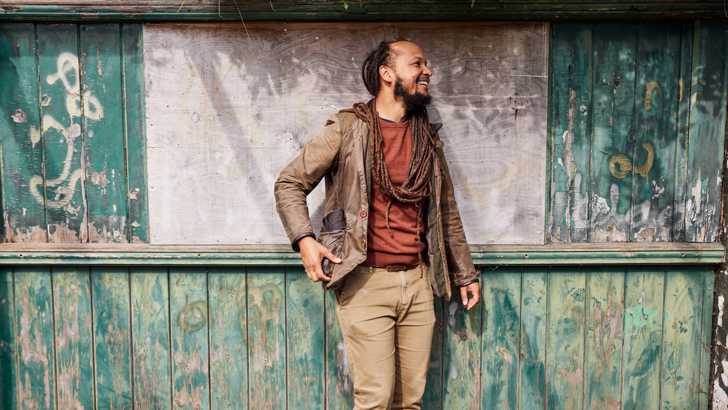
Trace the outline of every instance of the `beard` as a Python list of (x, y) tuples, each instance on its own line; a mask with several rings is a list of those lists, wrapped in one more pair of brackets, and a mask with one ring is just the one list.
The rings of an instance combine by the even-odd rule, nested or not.
[(401, 79), (397, 78), (395, 82), (394, 95), (397, 96), (402, 97), (405, 105), (406, 116), (416, 115), (426, 111), (426, 106), (430, 104), (433, 98), (428, 94), (423, 94), (416, 90), (413, 94), (409, 94), (403, 87)]

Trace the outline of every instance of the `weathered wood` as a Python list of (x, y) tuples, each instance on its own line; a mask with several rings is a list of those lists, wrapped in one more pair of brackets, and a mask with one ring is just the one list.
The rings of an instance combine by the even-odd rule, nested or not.
[(583, 404), (584, 385), (585, 311), (587, 298), (586, 289), (586, 273), (570, 270), (553, 270), (549, 271), (548, 280), (548, 312), (546, 370), (547, 392), (546, 407), (551, 408), (562, 408), (573, 409), (582, 408)]
[(0, 155), (3, 223), (2, 228), (2, 242), (47, 242), (47, 237), (45, 220), (44, 195), (44, 184), (36, 184), (39, 177), (42, 183), (43, 169), (38, 90), (38, 68), (36, 64), (36, 44), (35, 29), (32, 24), (2, 24), (0, 28), (0, 110)]
[[(443, 409), (479, 409), (481, 404), (481, 352), (483, 303), (479, 303), (469, 311), (464, 310), (458, 291), (454, 293), (452, 299), (446, 305), (445, 317), (446, 325), (444, 338), (443, 355), (444, 368), (443, 381), (444, 386)], [(461, 380), (468, 380), (468, 383), (462, 383)]]
[(127, 204), (123, 125), (124, 121), (122, 95), (120, 28), (119, 24), (95, 24), (93, 25), (80, 25), (79, 61), (82, 81), (81, 86), (83, 155), (87, 216), (88, 242), (126, 242)]
[(621, 408), (621, 383), (624, 330), (624, 291), (625, 272), (624, 268), (598, 268), (588, 273), (586, 317), (585, 362), (585, 378), (584, 382), (585, 394), (584, 408), (599, 409), (616, 409)]
[(205, 268), (176, 268), (170, 270), (170, 308), (172, 352), (172, 400), (173, 408), (196, 409), (210, 409), (209, 398), (209, 355), (208, 340), (209, 330), (208, 319), (207, 274)]
[(395, 4), (385, 1), (305, 1), (283, 0), (272, 1), (260, 0), (207, 0), (180, 3), (176, 0), (140, 0), (108, 3), (102, 0), (62, 1), (6, 0), (0, 10), (0, 18), (20, 20), (27, 19), (120, 20), (242, 20), (347, 20), (351, 21), (408, 20), (539, 20), (554, 19), (559, 20), (593, 18), (612, 19), (723, 18), (722, 5), (719, 0), (688, 1), (684, 0), (633, 0), (627, 1), (611, 0), (607, 1), (587, 0), (581, 2), (548, 0), (544, 1), (508, 1), (486, 0), (476, 2), (467, 0), (447, 1), (404, 0)]
[(248, 395), (249, 409), (280, 409), (286, 407), (286, 333), (285, 308), (286, 304), (285, 285), (285, 274), (283, 269), (248, 268), (247, 273), (248, 305), (249, 365), (248, 372), (250, 381)]
[(127, 238), (130, 243), (148, 242), (149, 238), (148, 232), (149, 220), (147, 197), (146, 156), (146, 145), (144, 109), (144, 72), (143, 49), (143, 24), (121, 24), (121, 58), (123, 83), (122, 88), (124, 115), (124, 143), (126, 147), (127, 209)]
[(55, 328), (56, 374), (57, 404), (59, 409), (78, 408), (93, 408), (95, 400), (94, 388), (93, 377), (93, 366), (92, 311), (90, 289), (90, 277), (88, 268), (80, 267), (54, 267), (52, 271), (53, 287), (53, 307)]
[(14, 276), (12, 267), (2, 267), (0, 270), (0, 363), (4, 364), (0, 369), (0, 403), (3, 403), (7, 408), (15, 409), (17, 405), (17, 383), (18, 357), (17, 352), (15, 314), (13, 287), (14, 280)]
[(592, 111), (581, 109), (590, 105), (592, 100), (592, 34), (590, 26), (582, 25), (563, 24), (553, 26), (551, 37), (550, 106), (549, 117), (551, 175), (548, 229), (547, 242), (586, 242), (589, 238), (589, 183), (590, 169), (588, 160), (591, 146), (591, 123)]
[(704, 287), (703, 269), (693, 269), (685, 268), (681, 271), (674, 271), (666, 273), (665, 294), (665, 304), (663, 326), (661, 374), (661, 401), (660, 408), (698, 408), (699, 401), (700, 365), (694, 366), (701, 360), (701, 336)]
[(623, 366), (621, 379), (622, 383), (622, 408), (658, 409), (660, 402), (660, 366), (662, 355), (662, 341), (664, 298), (665, 273), (660, 271), (652, 271), (641, 269), (633, 269), (626, 273), (624, 329)]
[(219, 268), (210, 270), (208, 276), (209, 299), (210, 353), (210, 392), (211, 400), (210, 407), (214, 409), (248, 409), (248, 352), (246, 276), (244, 270), (236, 269)]
[(133, 388), (134, 408), (146, 409), (171, 408), (172, 404), (171, 393), (172, 380), (171, 369), (170, 324), (170, 308), (168, 275), (166, 270), (147, 268), (131, 268), (130, 291), (132, 326)]
[(16, 268), (14, 288), (15, 300), (15, 319), (17, 340), (18, 368), (17, 402), (19, 407), (23, 409), (57, 409), (56, 392), (57, 376), (56, 371), (53, 321), (52, 288), (51, 274), (46, 268)]
[[(431, 120), (444, 123), (440, 133), (447, 156), (466, 233), (471, 243), (543, 244), (546, 119), (548, 52), (546, 24), (537, 23), (501, 24), (446, 24), (442, 23), (402, 24), (261, 24), (247, 26), (250, 40), (238, 24), (147, 24), (144, 28), (144, 55), (149, 177), (150, 236), (151, 243), (281, 243), (288, 243), (274, 209), (273, 184), (279, 172), (322, 127), (329, 115), (358, 101), (369, 100), (360, 78), (360, 62), (381, 38), (409, 37), (423, 47), (433, 70)], [(319, 188), (308, 196), (314, 228), (321, 222), (323, 191)], [(200, 209), (205, 209), (205, 224), (198, 223)], [(252, 212), (230, 212), (235, 208)]]
[(87, 220), (84, 187), (83, 150), (81, 132), (82, 117), (85, 110), (81, 96), (81, 81), (79, 69), (78, 46), (78, 26), (69, 24), (60, 25), (38, 25), (37, 30), (38, 58), (41, 124), (41, 140), (43, 144), (43, 163), (45, 174), (39, 177), (34, 175), (31, 179), (31, 189), (39, 190), (45, 185), (45, 203), (49, 242), (87, 242)]
[(726, 69), (725, 51), (728, 47), (728, 27), (723, 24), (714, 24), (697, 22), (694, 29), (692, 71), (690, 120), (689, 127), (688, 177), (687, 198), (685, 218), (686, 240), (693, 242), (713, 242), (718, 238), (720, 217), (719, 205), (722, 171), (722, 157), (726, 123), (726, 95), (728, 87), (728, 76)]
[(423, 397), (423, 409), (428, 410), (443, 409), (443, 390), (444, 356), (443, 347), (445, 327), (445, 306), (442, 298), (436, 298), (433, 303), (435, 312), (436, 320), (432, 341), (426, 385)]
[(520, 271), (508, 269), (483, 275), (482, 303), (487, 313), (484, 319), (481, 349), (482, 358), (481, 377), (482, 390), (481, 403), (480, 409), (520, 409), (520, 405), (518, 396), (519, 372), (521, 366), (519, 341), (521, 325), (521, 284), (522, 276)]
[[(522, 280), (520, 345), (521, 366), (519, 384), (521, 409), (544, 408), (546, 401), (546, 388), (545, 373), (547, 332), (548, 304), (547, 273), (536, 269), (527, 269), (522, 274)], [(488, 281), (487, 271), (483, 276), (484, 281)]]
[(91, 270), (91, 281), (93, 300), (93, 329), (94, 335), (96, 408), (115, 409), (131, 408), (133, 404), (132, 392), (131, 355), (131, 309), (129, 297), (129, 274), (127, 268), (115, 267), (98, 268), (94, 266)]
[(335, 294), (331, 291), (326, 291), (324, 296), (325, 302), (325, 314), (326, 327), (325, 334), (326, 340), (325, 344), (326, 356), (326, 402), (328, 410), (347, 410), (353, 408), (353, 387), (347, 353), (340, 327), (335, 313), (336, 305)]
[[(713, 361), (711, 355), (714, 346), (720, 345), (717, 343), (712, 343), (713, 337), (713, 314), (715, 310), (715, 293), (716, 272), (712, 269), (704, 269), (701, 274), (704, 280), (703, 289), (704, 288), (701, 324), (700, 353), (700, 370), (699, 379), (697, 387), (699, 397), (698, 404), (698, 408), (708, 408), (713, 390), (715, 387), (711, 381), (711, 368)], [(701, 387), (706, 385), (706, 388)]]
[(300, 269), (288, 269), (286, 273), (285, 283), (286, 289), (286, 336), (287, 340), (286, 369), (287, 384), (286, 397), (289, 408), (304, 403), (307, 407), (323, 409), (325, 395), (324, 340), (325, 324), (323, 291), (320, 284), (311, 282), (306, 274)]

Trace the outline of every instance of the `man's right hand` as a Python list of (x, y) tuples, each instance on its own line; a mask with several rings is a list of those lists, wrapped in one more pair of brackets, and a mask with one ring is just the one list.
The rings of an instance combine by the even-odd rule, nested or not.
[(311, 281), (315, 282), (322, 281), (328, 281), (332, 279), (329, 276), (325, 275), (322, 269), (322, 261), (324, 257), (335, 263), (341, 263), (341, 259), (332, 254), (331, 251), (322, 245), (312, 237), (308, 236), (301, 239), (298, 243), (299, 251), (306, 273)]

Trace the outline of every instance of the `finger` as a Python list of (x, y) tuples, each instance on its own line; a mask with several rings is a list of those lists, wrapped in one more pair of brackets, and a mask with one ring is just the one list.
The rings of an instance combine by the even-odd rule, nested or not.
[(326, 258), (335, 263), (341, 263), (341, 259), (339, 258), (335, 255), (328, 249), (324, 247), (325, 250), (324, 255)]
[(473, 307), (479, 302), (480, 298), (480, 293), (479, 291), (475, 291), (473, 288), (471, 292), (472, 296), (468, 304), (467, 309), (468, 310), (469, 310)]
[(317, 282), (319, 280), (329, 281), (330, 277), (325, 274), (322, 269), (320, 265), (316, 265), (315, 267), (314, 274), (316, 278)]
[(463, 306), (467, 306), (468, 302), (467, 289), (468, 291), (467, 287), (460, 287), (460, 293), (461, 299)]
[(310, 269), (306, 269), (306, 271), (305, 271), (308, 277), (311, 281), (316, 282), (317, 280), (317, 279), (314, 274), (312, 269), (308, 268)]

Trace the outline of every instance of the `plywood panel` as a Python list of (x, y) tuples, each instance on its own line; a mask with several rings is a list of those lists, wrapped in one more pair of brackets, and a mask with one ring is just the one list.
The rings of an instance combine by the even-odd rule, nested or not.
[[(308, 139), (322, 128), (328, 114), (368, 98), (360, 79), (360, 65), (367, 51), (383, 38), (408, 37), (421, 44), (432, 64), (433, 121), (439, 118), (444, 124), (442, 134), (469, 243), (542, 243), (544, 193), (547, 72), (547, 33), (545, 24), (507, 24), (423, 25), (343, 25), (327, 24), (250, 26), (247, 35), (239, 25), (146, 25), (144, 35), (145, 83), (150, 197), (151, 235), (152, 243), (287, 243), (274, 209), (273, 183), (278, 173)], [(314, 192), (308, 204), (315, 223), (320, 219), (322, 192)]]

